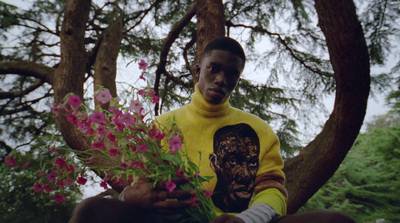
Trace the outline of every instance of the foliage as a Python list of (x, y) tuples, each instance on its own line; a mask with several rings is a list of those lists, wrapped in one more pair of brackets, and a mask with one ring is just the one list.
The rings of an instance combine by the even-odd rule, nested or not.
[(39, 174), (40, 162), (50, 158), (48, 153), (30, 153), (25, 154), (21, 164), (29, 162), (29, 166), (22, 169), (20, 164), (18, 167), (10, 167), (3, 163), (0, 164), (0, 179), (2, 183), (0, 185), (0, 195), (2, 198), (2, 202), (0, 202), (0, 222), (49, 222), (68, 222), (68, 221), (77, 202), (82, 195), (78, 187), (71, 187), (64, 191), (65, 196), (68, 198), (68, 201), (58, 204), (54, 198), (45, 194), (34, 192), (33, 186)]
[(358, 222), (375, 222), (376, 219), (383, 219), (387, 222), (399, 222), (400, 218), (398, 214), (400, 211), (400, 196), (398, 192), (400, 185), (400, 118), (399, 114), (393, 113), (376, 117), (375, 121), (368, 124), (367, 132), (359, 135), (353, 147), (336, 173), (309, 201), (301, 211), (316, 209), (327, 209), (343, 211), (349, 214)]

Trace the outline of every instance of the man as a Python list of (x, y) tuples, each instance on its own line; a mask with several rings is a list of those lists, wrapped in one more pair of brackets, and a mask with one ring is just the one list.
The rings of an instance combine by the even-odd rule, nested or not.
[[(284, 175), (282, 171), (283, 163), (279, 153), (279, 143), (278, 138), (266, 122), (256, 116), (234, 108), (229, 105), (229, 98), (232, 92), (236, 88), (245, 65), (245, 55), (244, 51), (238, 42), (228, 37), (221, 37), (212, 41), (206, 46), (201, 55), (200, 61), (195, 70), (200, 82), (195, 86), (195, 91), (192, 95), (191, 103), (179, 109), (165, 114), (157, 118), (157, 121), (163, 125), (174, 119), (184, 135), (186, 147), (189, 155), (193, 161), (200, 160), (200, 174), (207, 176), (218, 175), (204, 185), (209, 190), (217, 189), (213, 198), (217, 215), (221, 215), (225, 213), (231, 213), (221, 218), (228, 218), (236, 222), (269, 222), (273, 217), (286, 214), (286, 191), (283, 185), (284, 181)], [(223, 176), (219, 171), (222, 167), (217, 165), (224, 165), (219, 161), (223, 158), (214, 155), (213, 150), (213, 143), (224, 144), (228, 150), (233, 150), (232, 144), (241, 137), (242, 133), (236, 137), (229, 137), (229, 140), (213, 142), (214, 136), (228, 126), (240, 126), (243, 125), (248, 126), (260, 140), (258, 145), (254, 149), (258, 151), (250, 151), (245, 148), (235, 149), (238, 156), (239, 149), (242, 157), (254, 153), (258, 171), (247, 171), (239, 166), (234, 167), (228, 162), (234, 162), (233, 155), (227, 161), (229, 166), (243, 170), (244, 176), (234, 176), (233, 180), (223, 182)], [(228, 188), (241, 179), (255, 178), (250, 190), (224, 195), (220, 193), (233, 193), (233, 191), (221, 191)], [(236, 200), (231, 208), (225, 203), (229, 201)], [(249, 199), (235, 199), (241, 196)], [(206, 159), (211, 153), (210, 160)]]
[[(199, 81), (192, 96), (191, 103), (179, 109), (167, 113), (157, 118), (156, 123), (162, 125), (174, 119), (182, 131), (189, 156), (194, 161), (201, 160), (199, 173), (205, 176), (218, 175), (204, 185), (210, 190), (215, 189), (215, 194), (212, 198), (215, 203), (215, 211), (218, 216), (212, 223), (258, 223), (275, 221), (284, 223), (297, 222), (353, 222), (346, 216), (332, 212), (324, 213), (320, 212), (286, 217), (282, 219), (277, 218), (286, 214), (286, 201), (287, 193), (283, 185), (285, 179), (282, 170), (283, 162), (279, 154), (279, 140), (270, 127), (261, 119), (253, 115), (231, 107), (229, 103), (229, 97), (237, 85), (245, 65), (245, 54), (239, 43), (229, 37), (221, 37), (210, 42), (206, 47), (201, 55), (200, 62), (196, 67), (196, 73), (199, 77)], [(77, 207), (71, 222), (159, 222), (163, 220), (163, 216), (172, 216), (177, 213), (182, 213), (184, 208), (190, 206), (190, 200), (194, 195), (193, 191), (176, 190), (171, 192), (166, 191), (161, 182), (156, 188), (152, 189), (152, 184), (143, 182), (127, 188), (121, 194), (121, 199), (125, 202), (109, 199), (90, 198)], [(187, 179), (175, 179), (175, 183), (185, 183)], [(230, 127), (237, 128), (245, 127), (245, 131), (236, 131)], [(254, 133), (248, 134), (250, 128)], [(158, 215), (156, 220), (151, 217)], [(217, 148), (213, 151), (214, 144)], [(227, 177), (230, 172), (232, 176)]]
[(212, 196), (212, 200), (215, 206), (225, 212), (234, 212), (238, 213), (247, 209), (254, 191), (255, 185), (256, 175), (259, 165), (259, 156), (260, 148), (259, 139), (255, 131), (249, 125), (241, 123), (241, 124), (226, 126), (220, 129), (215, 133), (213, 143), (214, 152), (209, 157), (211, 167), (216, 174), (217, 178), (217, 182)]

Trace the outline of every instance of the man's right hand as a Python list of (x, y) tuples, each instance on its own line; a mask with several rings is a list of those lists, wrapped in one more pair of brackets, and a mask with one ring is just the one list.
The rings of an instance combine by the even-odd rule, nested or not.
[[(175, 190), (171, 192), (168, 191), (165, 186), (166, 181), (160, 181), (153, 189), (153, 183), (149, 182), (143, 182), (135, 184), (125, 189), (124, 196), (125, 202), (134, 205), (135, 207), (139, 207), (149, 209), (154, 209), (157, 214), (169, 215), (173, 215), (178, 213), (182, 213), (183, 209), (190, 206), (192, 202), (191, 201), (195, 196), (196, 194), (194, 190)], [(190, 182), (188, 178), (175, 178), (170, 180), (178, 185)]]

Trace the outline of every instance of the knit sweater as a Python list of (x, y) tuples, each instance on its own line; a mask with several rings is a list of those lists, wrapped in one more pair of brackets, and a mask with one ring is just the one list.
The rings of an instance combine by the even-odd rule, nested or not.
[[(174, 120), (183, 133), (185, 145), (189, 156), (194, 163), (199, 163), (200, 173), (203, 176), (217, 176), (210, 165), (209, 155), (213, 153), (213, 146), (214, 134), (220, 129), (226, 126), (244, 123), (250, 126), (256, 133), (259, 139), (258, 168), (256, 174), (251, 200), (247, 206), (248, 208), (256, 204), (261, 203), (266, 204), (273, 208), (279, 215), (286, 215), (286, 198), (287, 194), (283, 185), (285, 177), (282, 171), (283, 165), (283, 161), (279, 153), (280, 146), (278, 138), (271, 128), (265, 121), (254, 115), (235, 108), (231, 107), (229, 103), (229, 98), (222, 103), (217, 105), (210, 104), (205, 100), (200, 91), (197, 84), (195, 90), (191, 97), (192, 102), (178, 109), (164, 114), (156, 118), (156, 123), (163, 125)], [(213, 177), (210, 181), (204, 183), (207, 190), (214, 190), (218, 181), (217, 177)], [(222, 211), (219, 207), (214, 207), (217, 215), (230, 211)]]

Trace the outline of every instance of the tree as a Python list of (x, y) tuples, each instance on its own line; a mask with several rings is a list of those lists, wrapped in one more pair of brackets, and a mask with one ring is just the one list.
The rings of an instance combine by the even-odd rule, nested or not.
[[(130, 1), (106, 2), (102, 5), (81, 0), (55, 1), (38, 1), (34, 3), (30, 10), (23, 11), (1, 2), (2, 19), (1, 28), (9, 33), (2, 38), (10, 38), (12, 27), (20, 28), (30, 38), (19, 38), (14, 45), (2, 46), (0, 68), (1, 80), (6, 88), (0, 95), (1, 103), (1, 117), (8, 131), (23, 140), (43, 133), (40, 125), (45, 122), (41, 119), (48, 111), (34, 108), (43, 104), (60, 103), (66, 94), (72, 92), (82, 97), (87, 83), (93, 81), (95, 91), (98, 83), (110, 89), (113, 95), (117, 94), (115, 78), (117, 56), (147, 56), (155, 70), (155, 76), (148, 77), (162, 100), (161, 106), (154, 109), (156, 113), (170, 109), (175, 103), (185, 103), (196, 79), (191, 72), (196, 56), (206, 42), (216, 36), (241, 32), (235, 35), (246, 40), (249, 52), (256, 52), (256, 41), (261, 37), (267, 37), (274, 45), (260, 61), (260, 65), (272, 63), (271, 76), (266, 84), (256, 84), (243, 80), (241, 86), (235, 93), (233, 105), (256, 114), (268, 121), (278, 123), (277, 131), (286, 154), (290, 155), (301, 146), (295, 141), (297, 129), (295, 119), (282, 112), (275, 112), (270, 109), (272, 105), (282, 105), (286, 112), (293, 110), (305, 115), (308, 106), (317, 104), (319, 94), (329, 93), (336, 89), (335, 108), (321, 133), (295, 157), (287, 159), (285, 169), (290, 197), (288, 203), (289, 213), (294, 213), (331, 177), (347, 153), (358, 133), (364, 117), (370, 84), (368, 50), (361, 25), (357, 17), (354, 3), (350, 1), (315, 1), (315, 9), (310, 1), (271, 1), (267, 2), (253, 1), (171, 1), (155, 0), (150, 2)], [(57, 118), (56, 123), (64, 139), (71, 148), (81, 151), (90, 148), (89, 144), (65, 119)], [(297, 87), (280, 88), (270, 84), (278, 79), (278, 72), (295, 82)], [(384, 27), (394, 34), (396, 26), (387, 26), (386, 15), (399, 13), (388, 7), (379, 15), (381, 19), (380, 32)], [(382, 57), (387, 48), (385, 35), (374, 35), (374, 44), (381, 47)], [(285, 20), (295, 25), (295, 32), (287, 27), (275, 26)], [(318, 14), (318, 26), (322, 31), (316, 29), (311, 16), (316, 10)], [(328, 47), (330, 60), (314, 52), (325, 52)], [(288, 33), (288, 35), (271, 32), (268, 28)], [(24, 120), (25, 127), (15, 123), (19, 120)], [(287, 64), (280, 61), (285, 57), (291, 60)], [(366, 5), (366, 14), (374, 14), (368, 11), (372, 6)], [(173, 64), (181, 58), (183, 64)], [(5, 148), (13, 148), (4, 141)], [(112, 186), (117, 190), (122, 190), (116, 185)], [(306, 45), (296, 46), (301, 43), (310, 43)], [(166, 31), (167, 25), (172, 27)], [(250, 61), (252, 54), (248, 53)]]
[(378, 219), (383, 219), (388, 222), (398, 222), (400, 219), (398, 215), (400, 208), (400, 197), (398, 191), (400, 184), (399, 172), (400, 156), (400, 121), (398, 113), (388, 113), (388, 114), (376, 117), (374, 121), (368, 124), (367, 132), (360, 134), (352, 148), (335, 174), (307, 203), (301, 210), (326, 209), (344, 211), (351, 215), (358, 222), (374, 222)]

